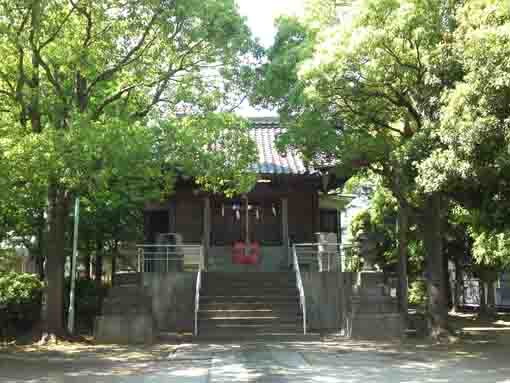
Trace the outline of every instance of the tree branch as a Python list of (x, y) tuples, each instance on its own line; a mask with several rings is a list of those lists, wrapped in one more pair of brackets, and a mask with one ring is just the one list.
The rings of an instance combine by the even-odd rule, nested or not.
[(68, 13), (66, 15), (62, 20), (62, 21), (52, 35), (40, 45), (39, 50), (41, 50), (47, 46), (49, 44), (55, 40), (62, 29), (69, 19), (72, 14), (75, 10), (76, 6), (74, 2), (70, 0), (70, 2), (72, 6)]
[(83, 48), (87, 48), (89, 45), (92, 38), (92, 27), (93, 25), (92, 16), (91, 12), (88, 12), (85, 7), (78, 7), (77, 4), (73, 3), (73, 0), (70, 0), (73, 5), (75, 5), (76, 9), (78, 13), (85, 17), (87, 21), (86, 24), (85, 38), (82, 44)]
[[(123, 59), (114, 66), (106, 70), (100, 74), (94, 79), (91, 82), (87, 91), (87, 93), (90, 93), (93, 87), (98, 83), (107, 79), (108, 79), (118, 71), (131, 62), (131, 58), (140, 50), (141, 50), (145, 42), (157, 20), (159, 13), (156, 11), (152, 17), (148, 24), (144, 30), (142, 36), (136, 45), (125, 55)], [(155, 40), (153, 39), (151, 43)]]
[(105, 99), (98, 108), (97, 108), (92, 117), (92, 120), (97, 120), (101, 115), (106, 107), (116, 101), (120, 99), (125, 93), (130, 91), (130, 90), (135, 88), (138, 85), (131, 85), (121, 89), (117, 92)]
[(413, 64), (409, 63), (403, 62), (399, 57), (390, 47), (383, 43), (382, 46), (383, 49), (396, 61), (399, 66), (408, 68), (417, 71), (419, 71), (419, 67)]
[(54, 87), (57, 94), (60, 98), (61, 100), (66, 101), (65, 97), (64, 92), (60, 84), (55, 77), (52, 72), (50, 67), (49, 66), (43, 59), (38, 49), (35, 49), (34, 52), (36, 56), (36, 58), (38, 62), (43, 68), (49, 81), (53, 86)]

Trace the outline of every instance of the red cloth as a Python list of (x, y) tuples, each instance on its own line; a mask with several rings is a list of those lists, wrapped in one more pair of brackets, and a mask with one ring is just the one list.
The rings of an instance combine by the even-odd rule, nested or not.
[(242, 242), (235, 242), (233, 247), (232, 264), (249, 264), (254, 265), (258, 263), (258, 259), (260, 251), (260, 246), (257, 242), (253, 242), (249, 245), (249, 249), (248, 254), (245, 254), (245, 250), (246, 244)]

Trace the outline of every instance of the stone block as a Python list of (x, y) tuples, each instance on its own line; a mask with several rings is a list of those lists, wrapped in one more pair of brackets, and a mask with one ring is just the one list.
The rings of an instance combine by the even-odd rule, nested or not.
[(357, 273), (354, 293), (351, 297), (351, 306), (347, 321), (347, 335), (356, 338), (369, 339), (392, 338), (400, 338), (403, 334), (403, 322), (400, 314), (398, 310), (398, 305), (396, 299), (388, 295), (384, 283), (384, 276), (383, 272), (368, 271)]
[(356, 284), (357, 288), (370, 289), (382, 288), (384, 285), (384, 275), (382, 272), (374, 271), (362, 271), (357, 274), (357, 279)]
[(377, 313), (359, 313), (350, 317), (349, 330), (348, 334), (351, 338), (362, 339), (393, 339), (402, 337), (403, 333), (403, 327), (401, 315), (397, 313), (387, 313), (383, 314)]
[(105, 315), (97, 317), (95, 322), (94, 331), (95, 340), (99, 343), (134, 344), (144, 343), (148, 344), (153, 343), (155, 336), (155, 328), (152, 316), (147, 314), (142, 314), (135, 313), (126, 315)]

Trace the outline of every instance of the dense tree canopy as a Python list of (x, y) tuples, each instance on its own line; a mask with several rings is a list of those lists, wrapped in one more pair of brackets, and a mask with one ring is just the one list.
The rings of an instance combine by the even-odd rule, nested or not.
[[(437, 191), (424, 191), (422, 185), (417, 184), (418, 166), (441, 144), (435, 135), (440, 125), (440, 114), (443, 103), (443, 92), (449, 90), (461, 76), (455, 61), (449, 55), (450, 35), (455, 29), (456, 2), (410, 0), (406, 1), (371, 0), (330, 7), (316, 6), (321, 2), (312, 2), (311, 12), (320, 9), (327, 14), (324, 18), (306, 17), (302, 20), (284, 19), (279, 36), (287, 41), (285, 45), (278, 40), (274, 48), (277, 56), (265, 66), (263, 72), (270, 72), (282, 62), (291, 62), (287, 66), (296, 75), (276, 91), (269, 88), (269, 97), (257, 89), (256, 94), (270, 102), (273, 93), (285, 102), (295, 102), (283, 109), (293, 124), (283, 142), (298, 147), (314, 163), (334, 165), (337, 173), (348, 176), (367, 169), (383, 177), (385, 186), (391, 190), (406, 216), (412, 211), (418, 214), (427, 256), (431, 328), (436, 335), (444, 333), (446, 326), (446, 312), (441, 241), (441, 218), (445, 198)], [(290, 21), (294, 25), (292, 34), (287, 33)], [(403, 235), (408, 230), (406, 225), (400, 225)], [(292, 96), (297, 89), (300, 97)]]
[(430, 326), (436, 336), (446, 331), (446, 294), (443, 245), (447, 231), (450, 205), (455, 202), (467, 209), (469, 218), (463, 217), (473, 241), (473, 256), (480, 262), (499, 264), (506, 258), (508, 238), (506, 226), (507, 205), (506, 181), (508, 170), (508, 58), (509, 8), (504, 2), (490, 0), (464, 1), (380, 0), (362, 0), (345, 2), (309, 1), (306, 15), (301, 18), (280, 18), (275, 43), (268, 51), (268, 62), (259, 69), (260, 83), (254, 89), (253, 101), (276, 106), (289, 123), (288, 133), (281, 140), (282, 145), (298, 147), (308, 160), (320, 166), (333, 165), (337, 174), (348, 175), (377, 173), (396, 199), (399, 207), (399, 244), (404, 244), (400, 257), (407, 257), (404, 250), (408, 249), (406, 235), (410, 222), (416, 222), (423, 245), (428, 281)]
[[(239, 185), (246, 189), (250, 177), (245, 168), (251, 157), (250, 149), (240, 148), (227, 166), (211, 168), (204, 167), (204, 156), (214, 159), (207, 150), (208, 145), (248, 142), (242, 131), (237, 138), (232, 132), (235, 121), (226, 115), (212, 118), (210, 112), (230, 109), (236, 101), (245, 72), (243, 63), (248, 56), (257, 56), (257, 48), (233, 0), (184, 1), (164, 0), (130, 1), (48, 0), (0, 1), (0, 48), (3, 56), (0, 65), (0, 143), (2, 150), (2, 190), (15, 191), (1, 201), (2, 216), (11, 217), (0, 221), (12, 221), (5, 230), (21, 222), (29, 222), (34, 213), (44, 209), (47, 227), (48, 325), (51, 332), (62, 333), (62, 310), (64, 247), (68, 236), (67, 219), (72, 198), (78, 194), (88, 196), (92, 206), (114, 208), (125, 193), (138, 202), (145, 192), (149, 196), (171, 184), (171, 170), (176, 162), (199, 149), (202, 161), (195, 174), (206, 187), (231, 191)], [(180, 120), (176, 123), (161, 122), (178, 113), (198, 115), (194, 120)], [(183, 125), (199, 133), (181, 147), (174, 145), (192, 134)], [(205, 119), (212, 121), (214, 126), (202, 133)], [(169, 137), (177, 138), (172, 145), (162, 145), (170, 142)]]

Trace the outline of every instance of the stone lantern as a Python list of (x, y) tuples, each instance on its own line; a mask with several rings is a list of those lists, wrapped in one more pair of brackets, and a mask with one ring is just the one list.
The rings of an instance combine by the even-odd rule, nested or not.
[(363, 230), (361, 230), (357, 233), (356, 238), (357, 238), (356, 243), (359, 253), (359, 255), (363, 261), (362, 271), (376, 271), (375, 263), (377, 254), (376, 241), (374, 235), (372, 235)]

